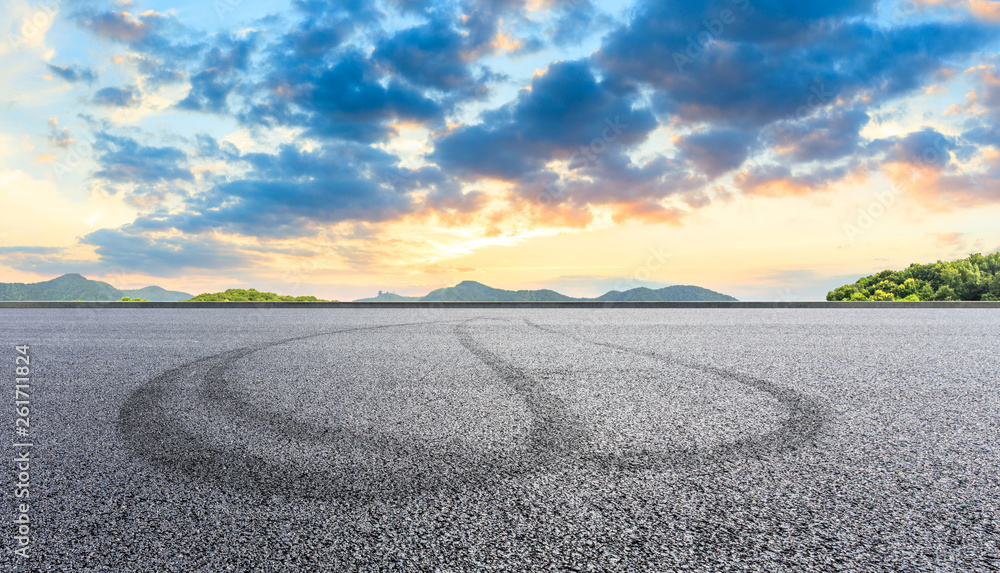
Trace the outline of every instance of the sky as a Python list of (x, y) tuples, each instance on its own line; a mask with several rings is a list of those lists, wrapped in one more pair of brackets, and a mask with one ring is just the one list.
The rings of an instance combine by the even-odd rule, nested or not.
[(468, 279), (507, 289), (548, 288), (579, 297), (641, 286), (698, 285), (748, 300), (817, 300), (833, 288), (879, 270), (998, 251), (1000, 238), (1000, 1), (968, 0), (803, 2), (786, 0), (640, 1), (629, 3), (589, 0), (385, 1), (253, 0), (0, 1), (0, 282), (37, 282), (72, 272), (128, 289), (153, 284), (194, 294), (239, 287), (349, 301), (385, 290), (414, 296)]

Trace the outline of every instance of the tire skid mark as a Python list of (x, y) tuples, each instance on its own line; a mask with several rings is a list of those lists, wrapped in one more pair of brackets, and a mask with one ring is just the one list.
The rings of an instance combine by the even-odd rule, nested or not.
[(712, 366), (678, 360), (653, 351), (643, 350), (611, 343), (589, 340), (565, 331), (539, 325), (525, 318), (525, 323), (536, 329), (572, 339), (582, 343), (603, 347), (710, 374), (723, 378), (772, 396), (787, 410), (788, 414), (778, 428), (762, 435), (744, 438), (702, 450), (678, 448), (659, 449), (655, 451), (642, 450), (626, 454), (592, 454), (587, 457), (603, 465), (625, 470), (641, 470), (715, 463), (737, 457), (757, 458), (794, 451), (817, 437), (827, 418), (824, 407), (820, 401), (793, 390), (762, 379)]
[[(816, 400), (761, 379), (710, 366), (683, 362), (656, 353), (586, 339), (524, 320), (528, 326), (578, 341), (655, 359), (721, 377), (774, 396), (790, 414), (775, 431), (702, 450), (674, 448), (613, 453), (587, 452), (587, 431), (561, 398), (547, 390), (526, 371), (478, 343), (468, 328), (474, 321), (510, 320), (487, 317), (461, 320), (408, 323), (347, 328), (243, 347), (199, 359), (161, 373), (133, 392), (119, 410), (118, 429), (126, 442), (139, 457), (179, 479), (212, 482), (226, 489), (257, 496), (261, 494), (323, 499), (346, 498), (362, 504), (388, 496), (407, 496), (432, 490), (461, 491), (497, 483), (508, 478), (568, 465), (585, 464), (606, 471), (638, 471), (668, 467), (686, 467), (722, 461), (738, 456), (760, 456), (793, 450), (816, 436), (823, 424), (823, 410)], [(503, 458), (470, 448), (412, 447), (390, 434), (371, 428), (361, 432), (290, 419), (251, 402), (232, 387), (224, 375), (241, 359), (264, 350), (299, 341), (362, 331), (454, 323), (453, 332), (462, 346), (496, 373), (524, 403), (531, 419), (527, 450), (502, 453)], [(213, 444), (166, 408), (184, 390), (180, 387), (195, 369), (198, 399), (253, 430), (259, 429), (290, 442), (349, 446), (374, 453), (370, 460), (389, 459), (406, 464), (385, 468), (374, 462), (311, 470), (267, 460), (241, 444)]]
[[(408, 448), (391, 435), (371, 429), (361, 433), (342, 428), (332, 430), (300, 421), (290, 421), (279, 413), (252, 404), (233, 390), (225, 380), (225, 372), (243, 358), (257, 352), (292, 342), (360, 331), (451, 323), (455, 321), (436, 321), (362, 327), (336, 330), (243, 347), (200, 359), (169, 370), (152, 379), (131, 394), (119, 411), (118, 428), (126, 442), (138, 456), (176, 477), (214, 483), (224, 488), (248, 494), (261, 493), (320, 499), (348, 497), (353, 501), (364, 503), (380, 497), (446, 489), (464, 489), (475, 483), (485, 483), (531, 470), (535, 464), (510, 452), (502, 463), (481, 452)], [(376, 453), (378, 457), (406, 460), (410, 463), (402, 471), (379, 472), (377, 465), (364, 468), (353, 466), (309, 471), (267, 460), (237, 443), (224, 446), (212, 443), (172, 415), (165, 405), (182, 391), (180, 387), (192, 368), (205, 368), (197, 390), (205, 402), (253, 428), (262, 427), (293, 442), (303, 439), (317, 443), (334, 444), (346, 442)]]
[(529, 436), (532, 454), (540, 464), (550, 463), (557, 458), (564, 458), (579, 450), (586, 432), (578, 420), (574, 419), (561, 398), (545, 389), (524, 370), (504, 359), (477, 343), (469, 331), (467, 321), (455, 326), (454, 331), (460, 343), (473, 355), (501, 376), (505, 383), (523, 400), (532, 419), (532, 426)]

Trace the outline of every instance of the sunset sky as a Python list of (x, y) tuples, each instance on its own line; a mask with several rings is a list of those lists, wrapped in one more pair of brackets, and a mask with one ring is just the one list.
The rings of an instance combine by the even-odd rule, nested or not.
[(580, 297), (639, 286), (698, 285), (748, 300), (822, 299), (829, 289), (878, 270), (1000, 249), (1000, 3), (982, 0), (801, 2), (752, 0), (688, 1), (496, 0), (478, 2), (263, 0), (0, 2), (0, 107), (0, 282), (36, 282), (74, 271), (127, 289), (153, 284), (194, 293), (240, 287), (352, 301), (385, 290), (412, 295), (471, 279), (499, 288), (549, 288)]

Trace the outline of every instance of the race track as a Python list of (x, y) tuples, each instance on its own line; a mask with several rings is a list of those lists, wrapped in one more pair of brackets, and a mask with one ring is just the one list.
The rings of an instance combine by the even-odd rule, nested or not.
[[(16, 344), (31, 344), (33, 369), (33, 553), (27, 562), (7, 552), (9, 563), (24, 570), (191, 571), (303, 570), (579, 571), (974, 571), (1000, 568), (1000, 312), (993, 310), (885, 309), (384, 309), (189, 309), (7, 309), (0, 311), (5, 355), (13, 366)], [(13, 438), (13, 399), (4, 423)]]

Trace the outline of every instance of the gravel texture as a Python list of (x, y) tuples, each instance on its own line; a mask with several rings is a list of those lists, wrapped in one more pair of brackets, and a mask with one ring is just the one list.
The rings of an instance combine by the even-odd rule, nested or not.
[[(1000, 310), (904, 309), (81, 309), (0, 309), (6, 387), (13, 387), (14, 343), (32, 345), (31, 559), (13, 555), (14, 464), (5, 463), (5, 553), (0, 570), (87, 571), (771, 571), (994, 571), (1000, 567)], [(14, 440), (12, 391), (2, 419), (5, 444)]]

